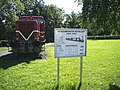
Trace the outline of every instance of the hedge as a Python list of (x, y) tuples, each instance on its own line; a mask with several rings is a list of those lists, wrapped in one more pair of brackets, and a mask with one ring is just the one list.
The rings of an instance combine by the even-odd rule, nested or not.
[(117, 36), (115, 35), (113, 36), (106, 35), (102, 36), (88, 36), (87, 39), (93, 39), (97, 40), (102, 39), (120, 39), (120, 36), (118, 34)]
[(0, 40), (0, 47), (8, 47), (8, 40)]

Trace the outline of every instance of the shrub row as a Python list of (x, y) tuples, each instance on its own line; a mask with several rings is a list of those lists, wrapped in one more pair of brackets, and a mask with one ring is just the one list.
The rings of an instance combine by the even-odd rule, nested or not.
[(113, 36), (105, 35), (103, 36), (88, 36), (87, 39), (92, 39), (99, 40), (102, 39), (100, 40), (105, 39), (120, 39), (120, 36), (115, 36), (117, 35)]
[(0, 47), (7, 47), (8, 45), (8, 40), (0, 40)]

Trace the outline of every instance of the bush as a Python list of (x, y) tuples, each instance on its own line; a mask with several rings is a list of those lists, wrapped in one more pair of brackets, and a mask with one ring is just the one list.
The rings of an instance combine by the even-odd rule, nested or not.
[(0, 43), (0, 47), (7, 47), (8, 45), (8, 41), (6, 40), (1, 40)]

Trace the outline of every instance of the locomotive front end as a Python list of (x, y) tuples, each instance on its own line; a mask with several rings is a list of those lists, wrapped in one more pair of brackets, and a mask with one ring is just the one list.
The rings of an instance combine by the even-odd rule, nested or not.
[(13, 41), (11, 45), (12, 49), (12, 52), (15, 53), (40, 53), (41, 51), (42, 45), (45, 44), (45, 36), (44, 23), (44, 19), (38, 16), (28, 17), (29, 16), (25, 16), (27, 17), (24, 16), (20, 17), (20, 20), (16, 21), (16, 27), (15, 36), (14, 43)]

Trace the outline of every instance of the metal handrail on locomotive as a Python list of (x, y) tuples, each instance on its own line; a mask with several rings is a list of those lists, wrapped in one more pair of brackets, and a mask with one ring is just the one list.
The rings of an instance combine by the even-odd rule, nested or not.
[(45, 22), (43, 16), (20, 16), (18, 21), (16, 21), (16, 25), (15, 36), (13, 40), (10, 44), (10, 46), (12, 49), (11, 51), (14, 53), (37, 53), (41, 52), (42, 45), (44, 45), (46, 40), (45, 37)]

